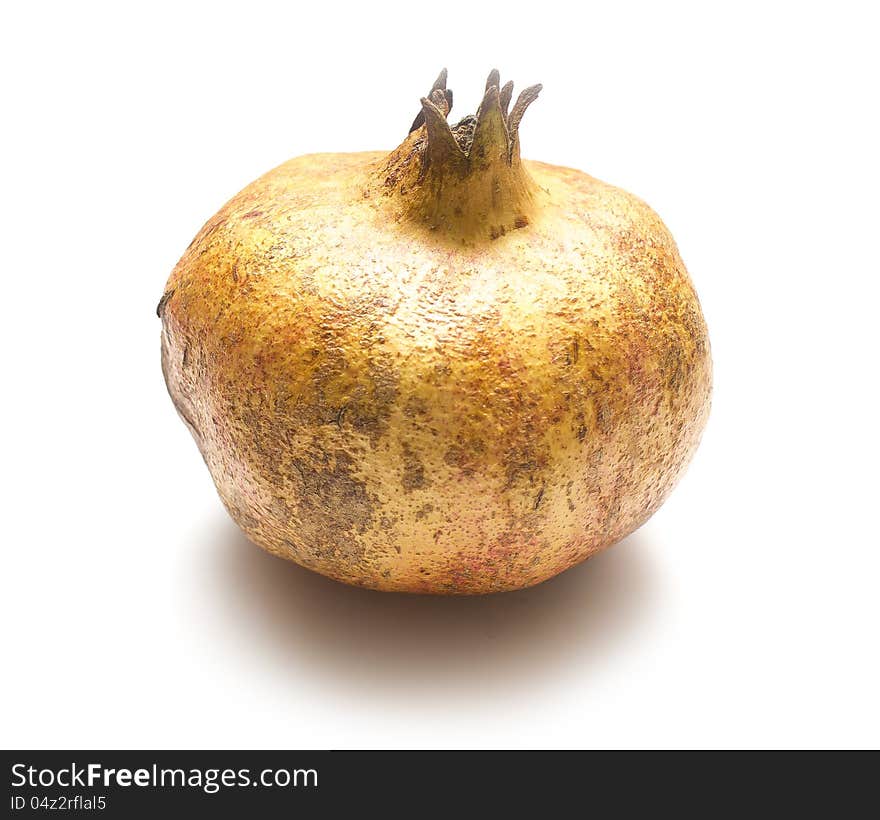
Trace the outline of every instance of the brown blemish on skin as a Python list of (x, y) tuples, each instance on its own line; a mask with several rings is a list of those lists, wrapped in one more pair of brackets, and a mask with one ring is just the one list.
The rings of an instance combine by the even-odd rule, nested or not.
[(423, 417), (429, 414), (429, 408), (427, 403), (424, 398), (417, 396), (412, 396), (407, 401), (404, 408), (404, 414), (408, 417)]
[(403, 443), (403, 459), (404, 463), (402, 481), (401, 481), (404, 491), (408, 493), (426, 487), (425, 471), (424, 466), (421, 461), (408, 444)]
[(535, 500), (534, 509), (537, 510), (540, 504), (544, 494), (546, 485), (542, 484), (540, 489)]
[(365, 483), (354, 476), (354, 462), (351, 456), (342, 450), (331, 454), (326, 453), (298, 461), (295, 475), (301, 476), (301, 483), (295, 504), (285, 510), (298, 525), (297, 542), (318, 558), (343, 555), (355, 562), (364, 550), (357, 536), (364, 533), (373, 523), (374, 508)]
[(444, 462), (449, 466), (461, 471), (464, 477), (469, 477), (475, 474), (481, 463), (483, 455), (486, 451), (486, 444), (481, 438), (463, 439), (458, 443), (450, 445), (444, 454)]

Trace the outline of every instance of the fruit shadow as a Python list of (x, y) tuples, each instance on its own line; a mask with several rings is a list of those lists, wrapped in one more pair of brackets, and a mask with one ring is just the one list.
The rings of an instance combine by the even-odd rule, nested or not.
[(244, 652), (269, 655), (260, 659), (286, 674), (312, 677), (320, 686), (346, 690), (352, 697), (386, 697), (399, 703), (401, 697), (421, 697), (434, 689), (448, 698), (458, 691), (473, 703), (475, 690), (493, 698), (523, 687), (531, 688), (566, 674), (589, 674), (637, 633), (639, 626), (649, 622), (658, 600), (657, 574), (652, 559), (654, 548), (639, 531), (612, 548), (538, 586), (521, 591), (474, 597), (444, 597), (375, 592), (340, 584), (259, 550), (228, 519), (214, 523), (207, 552), (215, 570), (209, 604), (225, 632), (233, 631)]

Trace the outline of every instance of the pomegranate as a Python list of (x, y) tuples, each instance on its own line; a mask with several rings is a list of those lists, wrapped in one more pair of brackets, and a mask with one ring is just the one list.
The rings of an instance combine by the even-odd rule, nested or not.
[(697, 447), (710, 404), (711, 364), (708, 336), (698, 300), (675, 243), (659, 217), (640, 199), (576, 170), (520, 159), (520, 121), (542, 87), (527, 88), (511, 107), (513, 86), (492, 70), (478, 112), (450, 126), (451, 97), (444, 70), (431, 89), (406, 139), (391, 153), (314, 154), (292, 159), (246, 187), (205, 224), (174, 268), (161, 301), (163, 371), (172, 400), (199, 447), (227, 510), (252, 541), (272, 553), (344, 582), (377, 589), (437, 593), (483, 593), (520, 588), (543, 581), (618, 541), (646, 521), (669, 494)]

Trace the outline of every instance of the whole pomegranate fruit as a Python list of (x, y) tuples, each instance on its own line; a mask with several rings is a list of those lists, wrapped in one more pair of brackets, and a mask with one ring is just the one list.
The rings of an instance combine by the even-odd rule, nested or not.
[(451, 127), (446, 118), (453, 100), (443, 70), (406, 138), (392, 153), (313, 154), (290, 160), (245, 188), (204, 225), (172, 273), (161, 301), (163, 370), (171, 397), (204, 456), (225, 506), (246, 534), (264, 549), (343, 582), (379, 589), (442, 593), (481, 593), (525, 587), (549, 578), (619, 540), (642, 524), (663, 502), (695, 451), (708, 414), (711, 383), (710, 343), (698, 300), (675, 244), (659, 217), (636, 197), (575, 170), (520, 159), (520, 119), (541, 88), (525, 89), (509, 111), (512, 88), (491, 72), (479, 110)]

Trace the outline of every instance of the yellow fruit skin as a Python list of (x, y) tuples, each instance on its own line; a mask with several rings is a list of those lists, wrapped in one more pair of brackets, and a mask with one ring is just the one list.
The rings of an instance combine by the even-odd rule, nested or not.
[(245, 188), (205, 225), (173, 271), (161, 303), (163, 369), (171, 397), (199, 445), (225, 506), (247, 535), (264, 549), (338, 580), (375, 589), (438, 593), (484, 593), (526, 587), (552, 577), (633, 532), (661, 505), (693, 455), (708, 416), (712, 366), (707, 331), (694, 289), (670, 234), (654, 211), (632, 195), (571, 169), (524, 161), (541, 199), (515, 229), (480, 241), (461, 241), (403, 216), (395, 195), (370, 192), (386, 158), (382, 153), (308, 155), (289, 161)]

